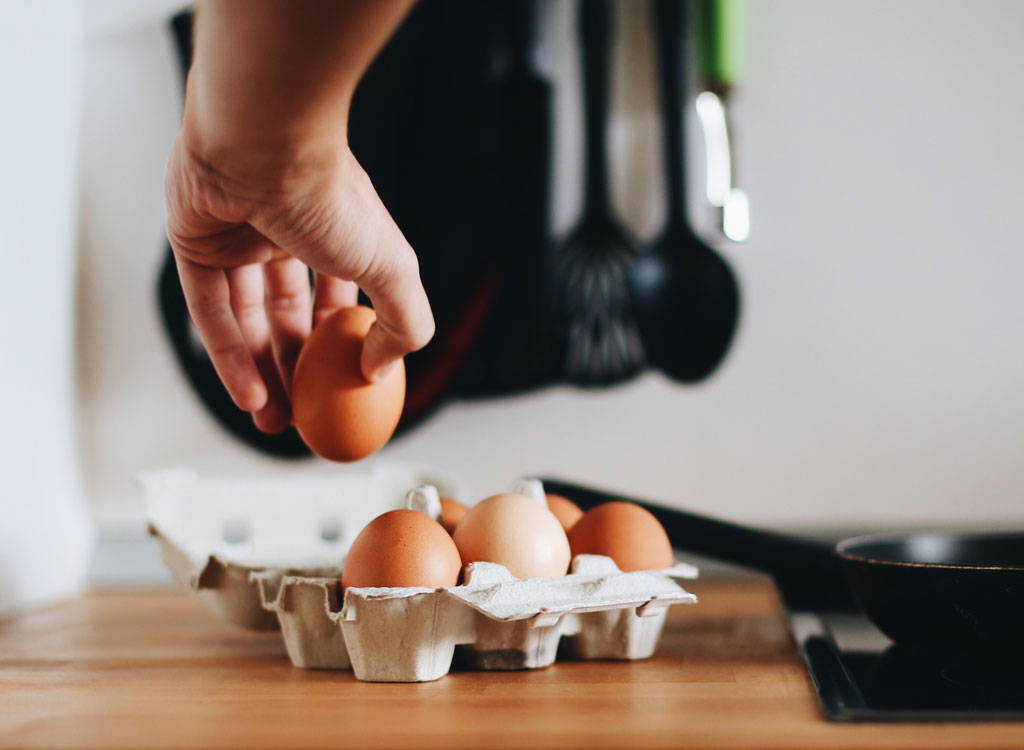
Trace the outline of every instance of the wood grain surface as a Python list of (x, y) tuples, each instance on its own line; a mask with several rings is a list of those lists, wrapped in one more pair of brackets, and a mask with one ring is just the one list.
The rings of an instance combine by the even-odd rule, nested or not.
[(656, 658), (642, 662), (564, 662), (542, 670), (519, 672), (457, 672), (430, 684), (360, 684), (348, 671), (303, 671), (290, 666), (278, 633), (253, 634), (219, 622), (188, 594), (168, 592), (97, 593), (0, 623), (0, 746), (23, 748), (222, 748), (421, 747), (522, 748), (526, 747), (755, 748), (1024, 748), (1024, 724), (832, 724), (822, 719), (810, 681), (788, 636), (773, 589), (765, 582), (711, 582), (692, 583), (701, 604), (674, 608)]

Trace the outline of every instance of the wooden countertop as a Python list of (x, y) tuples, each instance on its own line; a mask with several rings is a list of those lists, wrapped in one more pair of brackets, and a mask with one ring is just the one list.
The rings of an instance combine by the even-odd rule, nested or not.
[(701, 604), (673, 608), (657, 657), (644, 663), (568, 662), (533, 672), (456, 672), (436, 682), (416, 684), (358, 683), (349, 672), (307, 671), (291, 668), (278, 633), (254, 634), (217, 621), (193, 597), (177, 592), (102, 592), (0, 623), (0, 746), (61, 748), (154, 747), (176, 748), (387, 747), (557, 747), (788, 748), (1024, 748), (1024, 724), (832, 724), (822, 719), (810, 681), (788, 636), (776, 597), (767, 582), (693, 582)]

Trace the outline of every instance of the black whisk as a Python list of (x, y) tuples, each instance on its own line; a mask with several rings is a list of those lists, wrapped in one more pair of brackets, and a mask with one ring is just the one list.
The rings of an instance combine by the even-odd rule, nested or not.
[(608, 110), (611, 9), (609, 0), (580, 0), (578, 20), (582, 51), (585, 108), (586, 170), (583, 214), (580, 221), (552, 256), (552, 281), (563, 361), (561, 365), (564, 378), (581, 385), (601, 386), (620, 381), (638, 373), (645, 363), (644, 350), (632, 316), (629, 286), (630, 272), (636, 253), (635, 243), (613, 214), (609, 190), (606, 119)]

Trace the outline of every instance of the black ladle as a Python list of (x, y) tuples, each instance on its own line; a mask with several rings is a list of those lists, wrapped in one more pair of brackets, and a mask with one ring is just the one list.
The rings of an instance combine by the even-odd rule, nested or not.
[(686, 3), (676, 0), (655, 0), (653, 5), (667, 166), (668, 217), (665, 229), (648, 250), (638, 256), (631, 273), (631, 286), (637, 323), (649, 362), (674, 379), (684, 382), (696, 382), (708, 377), (718, 366), (729, 349), (739, 318), (739, 289), (734, 275), (726, 262), (690, 231), (686, 215), (684, 102), (688, 100), (686, 80)]
[(546, 491), (567, 497), (584, 509), (609, 501), (632, 501), (651, 511), (664, 526), (674, 548), (766, 572), (773, 577), (787, 606), (793, 611), (826, 612), (862, 610), (878, 628), (900, 646), (913, 650), (968, 653), (1019, 659), (1024, 653), (1024, 532), (886, 534), (845, 539), (836, 545), (736, 525), (555, 479), (542, 479)]

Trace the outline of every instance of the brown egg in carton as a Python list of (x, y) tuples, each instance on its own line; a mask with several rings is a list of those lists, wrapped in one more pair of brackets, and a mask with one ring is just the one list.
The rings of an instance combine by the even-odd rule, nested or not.
[[(622, 572), (608, 556), (580, 555), (572, 560), (569, 575), (518, 580), (502, 565), (486, 562), (469, 563), (461, 585), (439, 588), (349, 588), (342, 594), (339, 566), (316, 568), (244, 566), (211, 554), (202, 566), (194, 564), (152, 520), (150, 530), (160, 539), (165, 561), (178, 579), (199, 593), (209, 607), (226, 619), (247, 627), (272, 627), (277, 618), (292, 664), (300, 668), (351, 669), (359, 680), (405, 682), (436, 680), (448, 673), (457, 653), (461, 664), (474, 669), (532, 669), (553, 664), (564, 636), (569, 653), (584, 659), (643, 659), (653, 655), (670, 605), (697, 602), (676, 580), (697, 577), (696, 568), (678, 563), (670, 569)], [(405, 506), (440, 520), (440, 503), (437, 489), (427, 484), (407, 493)], [(542, 485), (533, 479), (518, 483), (514, 491), (546, 503)]]

